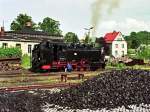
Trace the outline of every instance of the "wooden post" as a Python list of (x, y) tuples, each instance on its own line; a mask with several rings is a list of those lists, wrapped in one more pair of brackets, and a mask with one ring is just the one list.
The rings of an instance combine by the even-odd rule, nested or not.
[(61, 74), (61, 82), (63, 82), (63, 74)]
[(78, 77), (79, 81), (81, 78), (83, 81), (84, 77), (84, 74), (80, 73), (79, 72)]
[(64, 79), (65, 77), (65, 82), (67, 82), (67, 74), (65, 74)]
[(61, 74), (61, 82), (65, 81), (66, 83), (67, 81), (67, 74)]

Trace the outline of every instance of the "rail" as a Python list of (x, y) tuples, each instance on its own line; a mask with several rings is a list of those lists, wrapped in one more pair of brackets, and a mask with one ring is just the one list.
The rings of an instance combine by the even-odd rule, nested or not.
[(56, 84), (42, 85), (36, 85), (22, 86), (12, 87), (8, 87), (0, 88), (0, 92), (10, 92), (15, 91), (28, 90), (41, 89), (45, 89), (60, 88), (67, 88), (72, 87), (77, 85), (77, 83), (58, 83), (60, 84)]
[(21, 58), (15, 57), (17, 58), (0, 58), (0, 61), (12, 61), (19, 60), (20, 62)]

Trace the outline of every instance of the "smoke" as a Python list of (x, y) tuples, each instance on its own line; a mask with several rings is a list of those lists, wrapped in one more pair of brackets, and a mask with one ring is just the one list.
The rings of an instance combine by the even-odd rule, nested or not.
[(111, 3), (109, 4), (111, 4), (108, 9), (108, 13), (111, 14), (112, 14), (112, 12), (114, 9), (119, 7), (120, 1), (121, 0), (111, 0)]
[(102, 16), (102, 14), (100, 13), (102, 9), (102, 6), (105, 4), (106, 0), (96, 0), (92, 5), (92, 26), (94, 27), (92, 31), (92, 37), (94, 37), (96, 33), (96, 31), (98, 27), (98, 25)]
[[(92, 25), (94, 28), (92, 31), (92, 37), (95, 37), (97, 29), (98, 29), (98, 26), (102, 18), (104, 12), (105, 13), (112, 14), (112, 12), (114, 9), (119, 7), (120, 1), (121, 0), (96, 0), (92, 5), (92, 18), (91, 19)], [(108, 10), (107, 11), (102, 9), (105, 9), (104, 6), (108, 7)]]

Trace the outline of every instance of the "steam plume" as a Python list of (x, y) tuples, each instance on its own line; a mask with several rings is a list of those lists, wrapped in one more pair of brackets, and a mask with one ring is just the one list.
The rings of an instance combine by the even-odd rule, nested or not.
[[(92, 5), (92, 15), (91, 22), (92, 20), (92, 25), (94, 28), (92, 31), (92, 37), (93, 39), (92, 40), (94, 43), (95, 39), (94, 38), (96, 34), (96, 32), (98, 28), (98, 26), (101, 20), (103, 15), (102, 16), (102, 12), (104, 12), (110, 14), (111, 14), (114, 9), (118, 7), (119, 7), (120, 1), (121, 0), (96, 0)], [(108, 11), (103, 10), (103, 6), (107, 6), (108, 7)]]
[(98, 27), (99, 22), (101, 18), (102, 14), (100, 13), (102, 9), (102, 7), (106, 1), (107, 0), (97, 0), (93, 3), (92, 8), (92, 25), (94, 28), (92, 32), (92, 37), (94, 37), (97, 29)]
[(120, 1), (121, 0), (111, 0), (111, 3), (109, 4), (111, 4), (108, 9), (108, 13), (111, 14), (113, 10), (114, 9), (119, 7)]

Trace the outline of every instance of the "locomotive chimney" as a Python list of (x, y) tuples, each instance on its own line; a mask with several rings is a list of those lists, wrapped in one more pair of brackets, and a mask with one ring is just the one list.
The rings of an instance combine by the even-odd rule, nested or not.
[(32, 22), (31, 21), (27, 21), (29, 22), (26, 22), (26, 27), (31, 27), (32, 26)]

